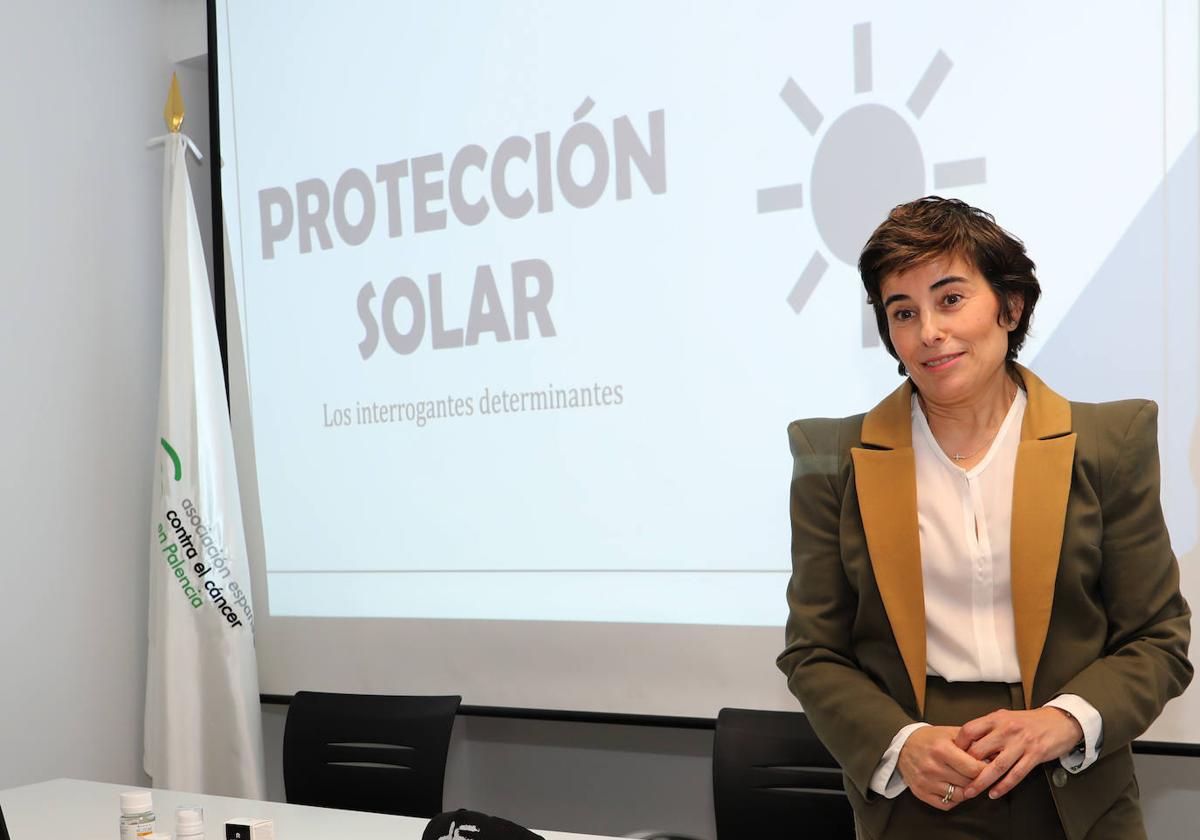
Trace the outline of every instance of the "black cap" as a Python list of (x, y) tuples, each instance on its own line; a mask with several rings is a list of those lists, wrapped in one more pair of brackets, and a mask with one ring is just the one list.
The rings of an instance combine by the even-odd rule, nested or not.
[(466, 809), (459, 809), (452, 812), (445, 812), (432, 818), (423, 832), (422, 840), (545, 840), (541, 836), (517, 824), (505, 819)]

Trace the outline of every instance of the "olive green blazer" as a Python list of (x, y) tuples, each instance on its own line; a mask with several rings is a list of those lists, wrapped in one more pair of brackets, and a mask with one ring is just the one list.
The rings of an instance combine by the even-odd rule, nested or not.
[[(1161, 511), (1155, 404), (1141, 399), (1099, 404), (1069, 403), (1024, 367), (1014, 366), (1028, 393), (1012, 491), (1011, 578), (1017, 650), (1026, 705), (1035, 708), (1061, 693), (1079, 694), (1101, 713), (1104, 729), (1101, 755), (1096, 763), (1052, 790), (1069, 839), (1081, 838), (1129, 785), (1134, 775), (1130, 744), (1189, 683), (1193, 669), (1187, 658), (1191, 613), (1180, 592), (1178, 570)], [(868, 790), (871, 775), (898, 729), (922, 718), (925, 697), (926, 639), (914, 455), (911, 438), (911, 382), (906, 382), (865, 416), (795, 421), (788, 429), (794, 464), (791, 485), (792, 563), (786, 645), (777, 662), (817, 733), (843, 767), (848, 794), (863, 825), (876, 836), (883, 833), (892, 803)]]

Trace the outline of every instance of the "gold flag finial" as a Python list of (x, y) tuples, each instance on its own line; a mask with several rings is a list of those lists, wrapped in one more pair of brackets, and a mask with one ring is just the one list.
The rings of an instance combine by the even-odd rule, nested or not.
[(164, 110), (164, 119), (170, 132), (175, 134), (180, 131), (185, 115), (184, 104), (175, 72), (173, 72), (167, 100)]

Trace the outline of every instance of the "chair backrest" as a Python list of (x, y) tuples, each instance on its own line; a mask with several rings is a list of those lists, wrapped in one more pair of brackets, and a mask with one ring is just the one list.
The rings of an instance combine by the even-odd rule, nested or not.
[(716, 726), (713, 755), (714, 802), (718, 840), (736, 840), (777, 836), (834, 840), (855, 838), (852, 810), (843, 788), (841, 768), (817, 738), (804, 714), (727, 708), (720, 711)]
[(0, 808), (0, 840), (10, 840), (9, 834), (3, 814), (2, 808)]
[(462, 697), (456, 696), (389, 696), (297, 692), (289, 704), (283, 743), (283, 770), (287, 802), (408, 816), (431, 817), (442, 811), (442, 792), (451, 728)]

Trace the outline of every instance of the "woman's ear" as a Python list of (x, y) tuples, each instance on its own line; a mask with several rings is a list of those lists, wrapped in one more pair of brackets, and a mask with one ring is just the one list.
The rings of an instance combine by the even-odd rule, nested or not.
[(1008, 304), (1005, 315), (1005, 326), (1010, 332), (1016, 329), (1019, 324), (1023, 314), (1024, 304), (1024, 296), (1016, 292), (1007, 294), (1007, 300)]

